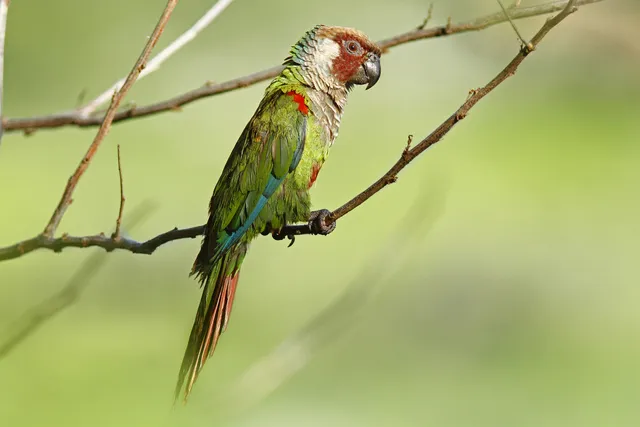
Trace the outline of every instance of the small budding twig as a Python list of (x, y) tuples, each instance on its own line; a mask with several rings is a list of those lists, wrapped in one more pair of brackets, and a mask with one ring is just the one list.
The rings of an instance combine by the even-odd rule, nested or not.
[(497, 0), (497, 1), (501, 8), (504, 14), (508, 20), (511, 26), (518, 37), (521, 43), (522, 47), (530, 52), (535, 48), (532, 43), (525, 40), (523, 36), (522, 36), (514, 22), (509, 15), (507, 10), (501, 1), (502, 0)]
[(432, 18), (432, 16), (434, 5), (433, 3), (430, 3), (427, 15), (421, 24), (415, 29), (419, 30), (423, 30), (427, 25)]
[(120, 236), (120, 231), (125, 200), (123, 182), (123, 176), (121, 162), (121, 158), (120, 143), (117, 146), (117, 158), (119, 178), (120, 192), (120, 200), (118, 217), (117, 217), (115, 230), (112, 236), (113, 239), (118, 239)]
[(413, 141), (413, 135), (409, 134), (411, 135), (408, 135), (407, 142), (402, 154), (403, 157), (409, 156), (410, 154), (411, 145)]

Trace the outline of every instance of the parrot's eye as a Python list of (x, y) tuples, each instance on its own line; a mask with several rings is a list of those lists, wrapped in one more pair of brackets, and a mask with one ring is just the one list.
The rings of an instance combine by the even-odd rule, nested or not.
[(346, 49), (350, 54), (355, 55), (361, 55), (363, 51), (362, 47), (361, 46), (357, 41), (353, 40), (348, 40), (343, 43)]

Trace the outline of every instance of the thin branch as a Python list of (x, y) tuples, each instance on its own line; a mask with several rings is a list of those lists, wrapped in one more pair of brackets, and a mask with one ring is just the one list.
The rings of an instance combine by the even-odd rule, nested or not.
[[(411, 148), (412, 137), (408, 140), (397, 162), (379, 179), (368, 188), (331, 213), (326, 221), (334, 222), (359, 206), (388, 185), (396, 181), (400, 171), (428, 148), (439, 141), (460, 121), (464, 119), (472, 107), (500, 84), (515, 73), (518, 67), (532, 51), (524, 46), (515, 57), (498, 75), (482, 88), (471, 91), (466, 101), (446, 120), (428, 136)], [(204, 233), (205, 225), (184, 229), (174, 229), (159, 235), (145, 242), (139, 242), (125, 238), (115, 239), (106, 237), (103, 233), (98, 235), (81, 237), (73, 237), (65, 235), (59, 238), (41, 235), (4, 248), (0, 248), (0, 261), (19, 257), (36, 249), (48, 249), (58, 252), (67, 247), (81, 247), (98, 246), (108, 251), (123, 249), (135, 253), (150, 254), (160, 246), (174, 240), (196, 237)], [(549, 19), (534, 36), (530, 42), (535, 48), (549, 31), (576, 9), (577, 0), (570, 0), (559, 14)], [(306, 224), (288, 226), (278, 234), (289, 235), (312, 234), (311, 227)]]
[[(181, 107), (198, 100), (247, 87), (274, 77), (283, 69), (280, 65), (218, 84), (208, 84), (164, 101), (144, 106), (134, 106), (118, 112), (115, 116), (113, 121), (118, 122), (170, 111), (179, 111)], [(461, 33), (481, 30), (507, 21), (508, 19), (501, 11), (478, 19), (456, 24), (448, 23), (443, 26), (413, 30), (378, 42), (379, 46), (386, 52), (394, 47), (414, 41), (446, 36)], [(4, 119), (4, 127), (7, 132), (20, 130), (30, 134), (38, 129), (46, 129), (64, 126), (76, 126), (81, 127), (98, 126), (102, 121), (101, 116), (85, 117), (74, 111), (36, 117)], [(548, 14), (562, 10), (566, 5), (567, 1), (558, 1), (535, 6), (509, 9), (509, 17), (514, 20)], [(603, 0), (577, 0), (576, 6), (589, 4), (598, 2)]]
[[(159, 69), (161, 64), (191, 41), (212, 22), (230, 5), (233, 0), (219, 0), (190, 28), (182, 34), (149, 61), (147, 65), (137, 78), (139, 80)], [(103, 104), (107, 102), (113, 95), (117, 91), (124, 85), (126, 79), (122, 78), (97, 97), (76, 111), (79, 115), (87, 118), (99, 108)]]
[(522, 45), (522, 46), (526, 46), (529, 50), (533, 50), (533, 48), (530, 43), (527, 42), (524, 38), (519, 31), (517, 27), (509, 15), (508, 11), (500, 0), (497, 0), (497, 1), (501, 8), (504, 14), (508, 20), (512, 28), (518, 37)]
[[(9, 0), (0, 0), (0, 119), (2, 118), (3, 106), (3, 102), (2, 102), (4, 91), (4, 51), (6, 31), (7, 18), (9, 5)], [(4, 131), (1, 120), (0, 122), (0, 142)]]
[(170, 17), (172, 12), (177, 4), (178, 0), (168, 0), (167, 4), (154, 30), (146, 44), (141, 54), (120, 90), (114, 94), (110, 106), (94, 139), (87, 152), (81, 161), (74, 173), (69, 179), (66, 187), (58, 205), (43, 232), (44, 236), (49, 237), (53, 236), (68, 207), (72, 202), (72, 196), (76, 186), (82, 176), (88, 167), (99, 146), (109, 131), (119, 105), (126, 94), (133, 85), (137, 78), (144, 68), (148, 58), (164, 29)]
[[(93, 254), (84, 261), (69, 281), (59, 292), (27, 311), (8, 328), (0, 341), (0, 359), (5, 357), (27, 338), (35, 332), (46, 322), (77, 301), (81, 294), (92, 282), (91, 280), (106, 263), (109, 257), (103, 252)], [(126, 222), (127, 229), (130, 231), (146, 220), (153, 209), (147, 202), (135, 209)]]
[(117, 144), (117, 158), (119, 178), (120, 194), (120, 200), (118, 217), (117, 217), (115, 230), (112, 236), (113, 239), (118, 239), (120, 236), (120, 231), (125, 200), (124, 193), (123, 178), (121, 161), (121, 157), (120, 144)]
[(106, 235), (102, 233), (96, 235), (86, 236), (70, 236), (65, 234), (57, 238), (41, 235), (34, 237), (4, 248), (0, 248), (0, 261), (14, 259), (29, 253), (37, 249), (47, 249), (56, 252), (61, 252), (64, 248), (71, 247), (81, 248), (96, 247), (100, 247), (109, 252), (118, 249), (126, 250), (138, 254), (151, 254), (160, 246), (175, 240), (198, 237), (204, 233), (204, 225), (183, 229), (174, 228), (153, 238), (143, 242), (139, 242), (122, 236), (117, 239)]
[(417, 30), (422, 30), (425, 28), (432, 18), (433, 11), (434, 7), (434, 3), (430, 3), (427, 14), (423, 21), (417, 28)]

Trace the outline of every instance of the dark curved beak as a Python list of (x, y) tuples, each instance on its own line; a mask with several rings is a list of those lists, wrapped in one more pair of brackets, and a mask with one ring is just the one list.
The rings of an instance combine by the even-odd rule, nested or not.
[(367, 83), (366, 91), (372, 87), (376, 84), (380, 77), (381, 72), (380, 59), (379, 55), (374, 53), (370, 53), (367, 60), (363, 64), (364, 71), (367, 77), (368, 85)]

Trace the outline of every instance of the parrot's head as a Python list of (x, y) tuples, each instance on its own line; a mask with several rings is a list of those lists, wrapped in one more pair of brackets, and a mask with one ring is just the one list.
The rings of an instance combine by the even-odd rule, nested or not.
[(349, 90), (355, 85), (367, 85), (367, 90), (377, 83), (381, 73), (380, 60), (381, 51), (379, 47), (360, 31), (350, 28), (332, 26), (318, 25), (306, 33), (291, 49), (290, 56), (285, 61), (285, 65), (296, 65), (301, 67), (309, 84), (320, 90), (326, 89), (331, 90), (342, 88)]

